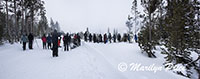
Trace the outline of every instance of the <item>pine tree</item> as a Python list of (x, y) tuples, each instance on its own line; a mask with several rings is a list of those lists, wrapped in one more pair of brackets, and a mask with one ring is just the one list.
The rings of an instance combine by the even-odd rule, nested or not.
[(38, 28), (38, 32), (39, 34), (37, 35), (41, 36), (45, 34), (49, 33), (48, 30), (49, 26), (48, 28), (48, 23), (47, 19), (45, 15), (42, 15), (40, 20), (39, 23)]
[(19, 41), (20, 35), (25, 34), (32, 32), (34, 34), (36, 34), (38, 22), (34, 19), (38, 19), (41, 15), (40, 14), (45, 11), (44, 5), (44, 1), (38, 0), (3, 0), (2, 3), (4, 3), (3, 8), (3, 9), (5, 8), (6, 9), (1, 11), (6, 14), (5, 23), (6, 23), (5, 27), (4, 36), (2, 37), (7, 38), (4, 40), (8, 40), (11, 43)]
[(50, 25), (52, 30), (55, 30), (55, 24), (52, 18), (50, 20)]
[(138, 10), (137, 9), (137, 0), (134, 0), (132, 3), (132, 5), (131, 12), (133, 16), (134, 16), (132, 20), (133, 20), (134, 24), (135, 29), (134, 27), (134, 34), (135, 32), (135, 35), (138, 30), (137, 25), (138, 27), (138, 22), (139, 14), (140, 14)]
[(200, 59), (200, 57), (196, 58), (198, 59), (193, 59), (191, 55), (191, 53), (198, 53), (196, 54), (200, 56), (200, 49), (199, 44), (200, 46), (199, 37), (200, 33), (199, 32), (199, 26), (197, 23), (199, 22), (197, 18), (196, 20), (195, 18), (197, 15), (197, 13), (195, 13), (200, 11), (196, 8), (198, 8), (192, 0), (171, 0), (173, 1), (167, 0), (168, 4), (166, 8), (166, 13), (164, 21), (165, 21), (164, 25), (164, 29), (166, 33), (167, 31), (168, 37), (163, 41), (165, 42), (164, 45), (167, 49), (163, 49), (162, 53), (167, 55), (165, 58), (167, 62), (166, 63), (181, 64), (187, 68), (187, 74), (184, 74), (180, 71), (176, 72), (179, 74), (190, 78), (193, 73), (192, 72), (193, 69), (197, 71), (199, 74), (200, 69), (199, 68), (198, 62)]
[(129, 14), (128, 19), (126, 23), (127, 28), (128, 26), (128, 32), (129, 34), (133, 34), (132, 30), (133, 26), (132, 17), (131, 18)]
[(158, 38), (156, 34), (156, 22), (157, 18), (152, 17), (152, 13), (154, 17), (157, 12), (155, 12), (161, 2), (160, 0), (141, 0), (141, 4), (145, 9), (145, 15), (147, 16), (145, 16), (143, 21), (144, 25), (141, 29), (138, 35), (138, 42), (141, 49), (148, 54), (148, 57), (154, 57), (156, 58), (157, 57), (153, 54), (156, 53), (152, 50), (154, 50), (156, 45), (158, 44), (158, 39), (156, 38)]
[(6, 20), (5, 21), (6, 15), (6, 14), (0, 11), (0, 45), (2, 42), (3, 36), (5, 33), (4, 34), (5, 30)]
[(55, 29), (59, 32), (61, 32), (59, 23), (56, 21), (55, 25)]

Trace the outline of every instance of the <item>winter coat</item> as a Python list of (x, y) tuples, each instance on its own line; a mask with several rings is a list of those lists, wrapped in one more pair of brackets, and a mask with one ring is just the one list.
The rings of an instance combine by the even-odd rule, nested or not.
[(27, 36), (23, 35), (21, 39), (22, 42), (28, 42), (28, 40)]
[(75, 33), (74, 38), (75, 39), (77, 39), (77, 35)]
[(77, 39), (79, 43), (81, 40), (81, 38), (79, 34), (77, 34)]
[(121, 41), (121, 35), (119, 33), (117, 36), (117, 40), (120, 41)]
[(63, 39), (63, 43), (66, 44), (67, 42), (67, 35), (64, 35)]
[(93, 41), (96, 42), (97, 42), (97, 38), (95, 33), (93, 36)]
[(135, 41), (137, 41), (137, 35), (134, 36)]
[(52, 37), (53, 49), (53, 50), (58, 48), (58, 33), (57, 32), (53, 32)]
[(47, 42), (47, 40), (45, 36), (42, 37), (42, 42)]
[(130, 38), (131, 40), (129, 33), (127, 37), (130, 42)]
[(108, 38), (110, 41), (112, 38), (111, 33), (109, 33)]
[(35, 40), (34, 39), (34, 36), (30, 33), (28, 36), (28, 40), (31, 41)]
[(61, 40), (59, 38), (58, 42), (58, 46), (60, 46)]
[(90, 34), (89, 36), (89, 40), (91, 43), (92, 39), (92, 34)]
[(49, 36), (45, 39), (47, 39), (47, 43), (51, 43), (53, 41), (51, 39), (53, 38)]
[(87, 41), (87, 38), (88, 36), (86, 31), (84, 34), (84, 40)]
[(69, 34), (67, 37), (67, 43), (70, 43), (71, 41), (71, 36)]
[(64, 36), (63, 39), (64, 45), (66, 45), (68, 43), (69, 44), (71, 40), (71, 38), (69, 34), (68, 34)]
[(113, 38), (115, 41), (116, 39), (116, 35), (114, 33)]
[(104, 34), (104, 42), (107, 42), (107, 36), (108, 35)]
[(102, 42), (102, 35), (100, 33), (99, 37), (99, 41)]

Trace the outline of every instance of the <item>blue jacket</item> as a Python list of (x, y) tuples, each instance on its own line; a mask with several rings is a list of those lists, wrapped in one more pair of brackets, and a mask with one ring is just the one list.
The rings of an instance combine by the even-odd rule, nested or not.
[(47, 39), (47, 43), (51, 43), (52, 41), (52, 37), (48, 36)]
[(22, 42), (28, 42), (28, 37), (24, 35), (23, 35), (21, 39)]
[(135, 35), (135, 41), (137, 41), (137, 35)]

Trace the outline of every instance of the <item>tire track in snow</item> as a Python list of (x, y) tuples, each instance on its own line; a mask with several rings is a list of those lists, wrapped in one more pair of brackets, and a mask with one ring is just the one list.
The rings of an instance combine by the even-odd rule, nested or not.
[[(118, 77), (116, 78), (123, 79), (128, 79), (126, 78), (125, 77), (125, 76), (121, 74), (120, 74), (118, 70), (114, 69), (114, 67), (109, 61), (102, 53), (101, 51), (91, 46), (84, 42), (83, 41), (83, 45), (81, 46), (85, 47), (85, 49), (89, 52), (84, 53), (88, 56), (86, 57), (89, 57), (91, 62), (98, 62), (96, 61), (100, 60), (104, 63), (102, 64), (106, 64), (104, 65), (107, 66), (111, 72), (112, 71), (115, 72), (115, 74), (119, 75), (117, 76), (121, 75), (119, 76), (124, 78), (120, 78)], [(98, 68), (96, 65), (96, 70), (98, 70)], [(116, 73), (117, 71), (119, 73)]]
[[(96, 58), (90, 54), (87, 53), (91, 51), (88, 51), (87, 47), (86, 49), (85, 46), (81, 46), (85, 49), (84, 50), (82, 53), (81, 51), (82, 57), (83, 55), (86, 60), (87, 66), (85, 67), (84, 68), (82, 72), (83, 73), (87, 73), (87, 72), (91, 73), (91, 75), (90, 73), (88, 77), (91, 76), (92, 76), (92, 79), (94, 78), (97, 79), (104, 79), (104, 74), (100, 72), (97, 66), (96, 64), (95, 66)], [(80, 76), (80, 79), (85, 79), (83, 78), (87, 77), (87, 76), (89, 74)], [(95, 72), (93, 73), (90, 72)], [(93, 74), (95, 75), (92, 75)]]

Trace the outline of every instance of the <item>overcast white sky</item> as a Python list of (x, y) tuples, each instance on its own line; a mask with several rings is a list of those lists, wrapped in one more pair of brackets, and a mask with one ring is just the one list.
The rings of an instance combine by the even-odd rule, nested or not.
[(54, 21), (55, 20), (59, 22), (61, 27), (63, 31), (67, 32), (72, 31), (70, 32), (85, 31), (86, 27), (90, 27), (88, 28), (92, 31), (99, 32), (103, 32), (107, 31), (108, 26), (112, 31), (113, 28), (122, 29), (126, 28), (125, 25), (125, 23), (127, 19), (128, 14), (130, 14), (131, 6), (133, 0), (43, 0), (45, 1), (45, 5), (47, 12), (47, 16), (49, 20), (51, 16), (52, 17)]

